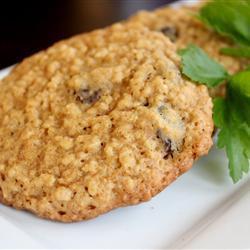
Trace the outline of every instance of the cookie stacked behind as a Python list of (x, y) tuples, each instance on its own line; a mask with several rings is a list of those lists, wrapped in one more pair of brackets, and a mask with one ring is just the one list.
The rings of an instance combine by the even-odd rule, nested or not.
[(44, 51), (26, 59), (14, 68), (8, 76), (1, 81), (0, 108), (0, 201), (5, 204), (30, 211), (42, 217), (67, 222), (92, 218), (117, 207), (135, 204), (148, 200), (166, 187), (181, 174), (190, 168), (196, 159), (207, 153), (212, 144), (211, 135), (213, 129), (211, 100), (205, 87), (196, 85), (183, 79), (178, 68), (178, 59), (175, 47), (164, 34), (131, 24), (117, 24), (108, 28), (77, 36), (60, 42)]
[[(232, 45), (228, 39), (224, 38), (208, 28), (196, 17), (200, 8), (204, 2), (201, 4), (186, 6), (184, 5), (178, 8), (170, 7), (163, 7), (151, 12), (147, 11), (141, 11), (129, 19), (128, 22), (140, 24), (152, 30), (159, 31), (171, 39), (171, 41), (176, 44), (177, 48), (181, 49), (186, 47), (190, 44), (195, 44), (203, 49), (213, 58), (222, 64), (227, 69), (229, 73), (235, 73), (243, 69), (246, 64), (246, 60), (239, 58), (235, 58), (221, 54), (220, 49), (225, 47), (229, 47)], [(211, 96), (217, 96), (224, 95), (225, 89), (223, 85), (210, 91)]]

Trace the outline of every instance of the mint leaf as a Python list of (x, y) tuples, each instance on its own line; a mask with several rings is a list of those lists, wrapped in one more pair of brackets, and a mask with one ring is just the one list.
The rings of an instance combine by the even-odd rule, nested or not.
[(200, 11), (200, 19), (211, 27), (217, 32), (222, 35), (226, 36), (230, 38), (237, 43), (244, 45), (250, 45), (250, 3), (246, 0), (217, 0), (207, 3)]
[(205, 84), (209, 87), (213, 87), (225, 80), (227, 80), (227, 93), (225, 98), (218, 98), (214, 100), (213, 117), (215, 125), (220, 129), (218, 136), (217, 146), (220, 148), (225, 148), (229, 161), (229, 173), (235, 183), (242, 178), (243, 174), (249, 172), (250, 146), (250, 117), (249, 113), (250, 109), (250, 68), (234, 75), (230, 76), (222, 66), (208, 57), (206, 53), (201, 48), (191, 45), (184, 49), (179, 51), (182, 63), (182, 73), (194, 81)]
[(235, 57), (241, 57), (250, 58), (250, 47), (243, 46), (245, 47), (234, 47), (230, 48), (230, 47), (226, 48), (222, 48), (220, 51), (222, 53), (226, 55), (227, 55)]
[(250, 146), (250, 118), (249, 114), (250, 106), (250, 71), (246, 70), (235, 75), (228, 81), (227, 94), (226, 99), (219, 98), (215, 99), (214, 102), (213, 116), (215, 124), (220, 130), (218, 137), (217, 146), (221, 148), (225, 147), (229, 162), (229, 167), (230, 175), (235, 183), (242, 178), (243, 174), (249, 172)]
[[(223, 112), (223, 118), (219, 118), (220, 119), (224, 119), (218, 136), (218, 140), (217, 144), (219, 148), (225, 147), (226, 151), (229, 161), (229, 167), (230, 175), (235, 183), (242, 178), (243, 172), (247, 173), (249, 170), (249, 164), (250, 150), (249, 152), (250, 144), (250, 132), (249, 127), (245, 123), (241, 124), (238, 122), (234, 121), (233, 116), (227, 114), (233, 113), (232, 107), (228, 101), (222, 100), (216, 100), (214, 103), (214, 120), (218, 120), (218, 116)], [(219, 127), (219, 125), (215, 123), (216, 126)]]
[(233, 76), (230, 80), (228, 84), (228, 97), (233, 101), (234, 107), (236, 110), (239, 117), (237, 118), (243, 118), (240, 120), (246, 121), (249, 126), (250, 126), (250, 78), (250, 70), (246, 70), (239, 73)]
[(204, 6), (200, 11), (199, 19), (212, 28), (220, 34), (230, 38), (236, 43), (242, 46), (239, 47), (223, 48), (220, 50), (223, 54), (235, 57), (239, 57), (250, 58), (250, 0), (214, 0)]
[(215, 61), (208, 57), (208, 56), (203, 50), (198, 47), (194, 45), (190, 45), (185, 49), (183, 49), (179, 51), (179, 55), (181, 56), (182, 64), (182, 73), (194, 81), (201, 84), (206, 84), (209, 88), (214, 87), (220, 83), (228, 77), (228, 74), (224, 67), (219, 64)]

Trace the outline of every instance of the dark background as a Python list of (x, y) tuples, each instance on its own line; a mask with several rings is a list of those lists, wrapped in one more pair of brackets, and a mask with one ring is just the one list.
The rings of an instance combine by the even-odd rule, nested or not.
[(176, 1), (174, 0), (35, 0), (31, 1), (23, 0), (6, 0), (1, 2), (0, 22), (1, 26), (0, 39), (0, 69), (11, 65), (22, 60), (23, 58), (49, 46), (60, 39), (68, 37), (78, 33), (106, 26), (116, 21), (126, 18), (135, 12), (140, 9), (153, 9), (165, 4)]

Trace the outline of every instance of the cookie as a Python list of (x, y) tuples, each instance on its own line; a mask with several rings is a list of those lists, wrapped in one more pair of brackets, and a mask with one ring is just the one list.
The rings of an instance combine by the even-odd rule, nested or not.
[[(186, 6), (184, 5), (178, 8), (170, 7), (164, 7), (151, 12), (147, 11), (141, 11), (129, 19), (129, 22), (139, 23), (152, 30), (159, 31), (171, 39), (171, 41), (175, 43), (178, 49), (184, 48), (190, 44), (195, 44), (203, 49), (213, 58), (222, 64), (232, 74), (237, 72), (244, 68), (246, 64), (246, 60), (227, 56), (220, 53), (220, 48), (228, 47), (232, 45), (229, 40), (217, 34), (207, 27), (195, 17), (202, 4), (198, 3), (197, 5)], [(210, 94), (213, 96), (222, 96), (226, 93), (223, 85), (218, 88), (210, 90)]]
[(182, 78), (178, 67), (175, 46), (163, 34), (133, 25), (117, 24), (108, 28), (77, 36), (58, 43), (48, 49), (26, 59), (14, 68), (8, 76), (1, 81), (0, 104), (0, 198), (1, 202), (18, 208), (28, 210), (42, 217), (65, 222), (79, 221), (92, 218), (115, 208), (139, 203), (148, 200), (166, 187), (181, 174), (189, 169), (197, 158), (207, 153), (212, 144), (211, 135), (213, 129), (211, 100), (205, 87), (195, 85)]

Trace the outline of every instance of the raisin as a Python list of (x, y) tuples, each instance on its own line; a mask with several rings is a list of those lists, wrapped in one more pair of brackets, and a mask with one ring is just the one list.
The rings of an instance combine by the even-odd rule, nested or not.
[(66, 214), (66, 212), (62, 211), (58, 211), (58, 214), (62, 216)]
[(84, 103), (88, 104), (92, 104), (97, 101), (100, 97), (100, 90), (96, 90), (92, 91), (94, 90), (85, 89), (81, 89), (75, 94), (76, 96), (76, 100), (81, 102)]
[(173, 158), (173, 152), (174, 152), (172, 148), (172, 143), (171, 139), (167, 138), (162, 134), (161, 130), (157, 130), (157, 138), (160, 139), (162, 140), (160, 141), (162, 141), (164, 145), (165, 153), (166, 153), (163, 158), (166, 159), (170, 156)]
[(178, 36), (178, 33), (176, 28), (175, 27), (165, 26), (167, 27), (163, 27), (160, 31), (166, 36), (173, 42), (175, 42)]
[(91, 210), (97, 209), (96, 208), (96, 206), (92, 205), (90, 205), (87, 207)]
[(0, 178), (3, 180), (1, 181), (5, 181), (5, 175), (1, 173), (0, 174)]
[(150, 101), (146, 100), (143, 105), (146, 107), (150, 106), (149, 105), (149, 102)]

